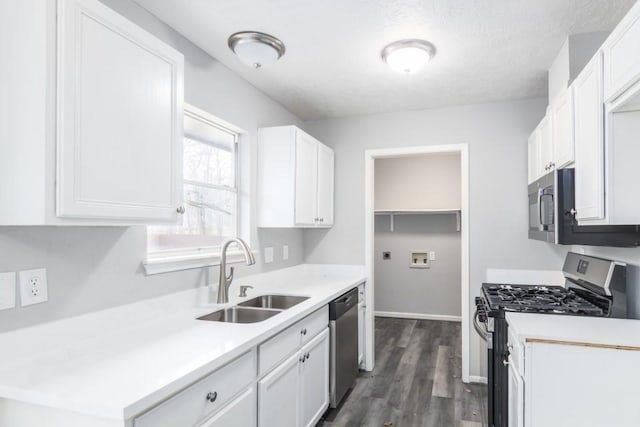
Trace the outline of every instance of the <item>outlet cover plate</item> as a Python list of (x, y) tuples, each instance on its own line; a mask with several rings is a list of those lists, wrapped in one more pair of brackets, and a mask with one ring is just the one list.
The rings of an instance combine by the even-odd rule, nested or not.
[(284, 245), (283, 248), (283, 260), (288, 260), (289, 256), (289, 249), (288, 245)]
[(16, 306), (16, 272), (9, 272), (7, 273), (0, 273), (0, 310), (10, 309)]
[(265, 264), (272, 263), (274, 260), (274, 251), (273, 247), (265, 247), (264, 252), (264, 260)]
[(48, 289), (47, 284), (46, 269), (36, 269), (32, 270), (19, 271), (20, 293), (22, 306), (27, 306), (47, 302), (48, 300)]

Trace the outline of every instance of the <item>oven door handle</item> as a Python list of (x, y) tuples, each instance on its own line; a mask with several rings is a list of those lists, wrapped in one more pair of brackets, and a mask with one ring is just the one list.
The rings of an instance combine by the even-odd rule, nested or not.
[(479, 314), (477, 308), (473, 317), (473, 324), (474, 328), (480, 337), (485, 341), (487, 341), (488, 332), (485, 325), (484, 329), (482, 326), (480, 326), (478, 318)]

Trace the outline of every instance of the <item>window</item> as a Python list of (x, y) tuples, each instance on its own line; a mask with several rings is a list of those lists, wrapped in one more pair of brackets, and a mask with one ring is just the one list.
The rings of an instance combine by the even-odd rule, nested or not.
[(238, 234), (238, 186), (237, 173), (238, 157), (237, 143), (238, 133), (218, 119), (192, 107), (185, 107), (183, 156), (184, 200), (185, 213), (179, 216), (179, 224), (172, 226), (154, 226), (148, 228), (148, 251), (158, 255), (176, 252), (214, 252), (225, 239)]

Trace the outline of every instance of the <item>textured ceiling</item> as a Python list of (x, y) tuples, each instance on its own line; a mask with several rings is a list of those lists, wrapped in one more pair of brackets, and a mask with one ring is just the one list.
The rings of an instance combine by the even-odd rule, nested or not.
[[(611, 30), (636, 0), (276, 0), (135, 0), (141, 5), (224, 64), (303, 119), (314, 119), (381, 112), (429, 108), (440, 106), (546, 96), (546, 72), (568, 34)], [(278, 37), (286, 44), (287, 54), (277, 63), (255, 70), (242, 64), (226, 46), (229, 34), (244, 30), (264, 31)], [(433, 42), (438, 50), (437, 57), (420, 72), (409, 76), (391, 71), (380, 59), (380, 51), (389, 42), (405, 38), (422, 38)]]

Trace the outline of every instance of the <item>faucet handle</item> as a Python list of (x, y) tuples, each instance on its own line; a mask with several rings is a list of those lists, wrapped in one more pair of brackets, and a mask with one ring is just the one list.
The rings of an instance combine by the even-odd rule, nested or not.
[(253, 289), (254, 287), (250, 285), (241, 285), (240, 288), (240, 292), (239, 297), (246, 297), (247, 295), (247, 290), (249, 289)]
[(230, 285), (233, 279), (234, 275), (234, 268), (232, 265), (229, 270), (230, 270), (229, 274), (226, 278), (228, 286), (229, 285)]

